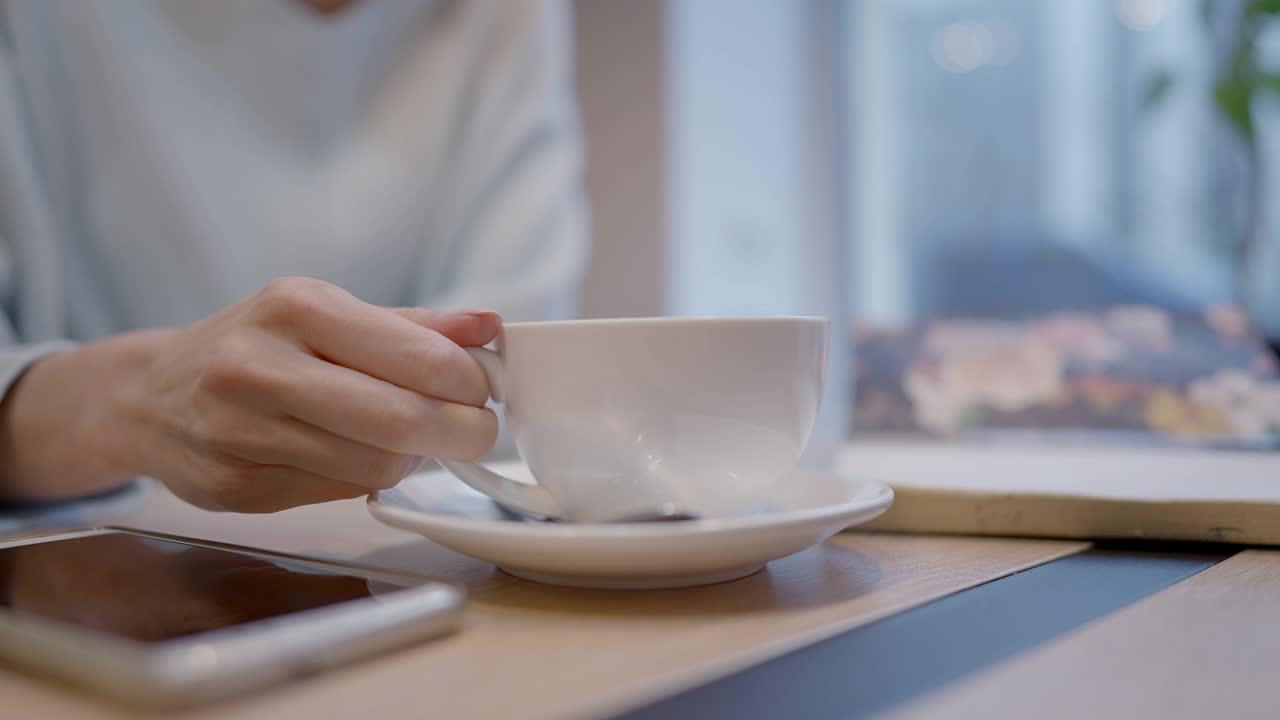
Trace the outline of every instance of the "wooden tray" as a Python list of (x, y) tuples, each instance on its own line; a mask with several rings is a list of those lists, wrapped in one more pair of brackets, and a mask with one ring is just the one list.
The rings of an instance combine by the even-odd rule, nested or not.
[(862, 528), (898, 532), (1098, 539), (1126, 538), (1280, 545), (1280, 453), (1164, 448), (1135, 449), (1068, 447), (1063, 448), (941, 444), (924, 441), (854, 442), (841, 453), (837, 466), (843, 471), (892, 485), (897, 497), (889, 513)]

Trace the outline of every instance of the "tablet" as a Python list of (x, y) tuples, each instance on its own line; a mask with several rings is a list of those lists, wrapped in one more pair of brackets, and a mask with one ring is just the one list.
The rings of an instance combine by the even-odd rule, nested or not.
[(463, 600), (460, 589), (418, 578), (230, 545), (119, 528), (100, 528), (0, 541), (0, 659), (130, 703), (158, 706), (186, 705), (211, 700), (322, 671), (379, 652), (441, 635), (457, 627)]

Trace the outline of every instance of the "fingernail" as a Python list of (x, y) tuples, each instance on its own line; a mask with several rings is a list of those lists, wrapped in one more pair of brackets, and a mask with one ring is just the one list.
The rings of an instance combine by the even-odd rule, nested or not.
[(470, 316), (479, 318), (492, 317), (500, 317), (499, 313), (495, 311), (487, 309), (467, 309), (458, 311), (456, 314)]

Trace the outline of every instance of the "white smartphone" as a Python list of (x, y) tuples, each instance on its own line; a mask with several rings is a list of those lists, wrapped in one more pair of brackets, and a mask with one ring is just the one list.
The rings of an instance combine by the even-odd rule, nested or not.
[(417, 578), (218, 543), (119, 528), (98, 528), (0, 541), (0, 658), (131, 703), (162, 707), (194, 704), (314, 673), (371, 654), (443, 634), (457, 627), (464, 596), (458, 588)]

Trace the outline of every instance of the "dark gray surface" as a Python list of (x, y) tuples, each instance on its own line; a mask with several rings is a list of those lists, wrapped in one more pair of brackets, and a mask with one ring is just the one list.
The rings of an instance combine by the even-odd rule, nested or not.
[(843, 634), (624, 715), (629, 720), (699, 718), (804, 718), (808, 720), (863, 717), (881, 712), (1004, 659), (1165, 588), (1228, 557), (1235, 549), (1216, 548), (1163, 552), (1116, 548), (1095, 550), (1061, 559), (967, 590)]

